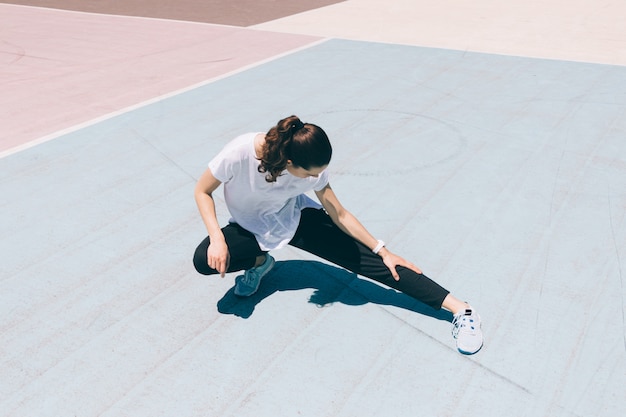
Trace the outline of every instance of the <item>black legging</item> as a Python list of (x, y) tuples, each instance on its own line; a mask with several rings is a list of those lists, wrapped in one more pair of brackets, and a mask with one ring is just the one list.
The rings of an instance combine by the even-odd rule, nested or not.
[[(426, 276), (400, 266), (396, 268), (401, 280), (396, 281), (380, 256), (373, 254), (371, 250), (342, 231), (322, 209), (303, 209), (297, 232), (289, 244), (313, 254), (355, 273), (366, 277), (398, 290), (438, 310), (449, 292)], [(265, 254), (260, 248), (253, 234), (236, 224), (232, 223), (222, 228), (229, 250), (230, 262), (227, 273), (249, 269), (254, 266), (257, 256)], [(199, 273), (206, 275), (217, 274), (216, 270), (208, 267), (207, 250), (210, 242), (208, 236), (200, 243), (195, 252), (193, 261), (196, 269)]]

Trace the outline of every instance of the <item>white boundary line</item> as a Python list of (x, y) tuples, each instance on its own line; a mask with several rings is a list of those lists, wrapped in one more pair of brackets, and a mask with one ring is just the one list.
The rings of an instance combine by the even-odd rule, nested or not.
[(305, 45), (273, 56), (242, 67), (198, 83), (144, 101), (121, 109), (69, 127), (19, 145), (0, 152), (0, 159), (23, 151), (65, 135), (132, 111), (193, 90), (259, 66), (281, 58), (313, 47), (326, 42), (331, 38), (324, 38)]

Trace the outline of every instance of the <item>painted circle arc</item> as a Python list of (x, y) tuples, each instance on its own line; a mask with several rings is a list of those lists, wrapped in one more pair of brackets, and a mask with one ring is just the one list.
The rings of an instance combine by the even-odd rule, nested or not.
[(370, 109), (355, 109), (331, 111), (313, 115), (311, 121), (319, 124), (329, 134), (333, 148), (333, 159), (331, 166), (333, 174), (367, 176), (392, 175), (402, 175), (432, 167), (449, 161), (461, 154), (466, 146), (466, 140), (458, 128), (446, 121), (415, 113)]

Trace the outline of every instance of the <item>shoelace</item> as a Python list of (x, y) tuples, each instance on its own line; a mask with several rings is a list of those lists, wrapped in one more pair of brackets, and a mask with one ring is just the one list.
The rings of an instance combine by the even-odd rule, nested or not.
[(472, 310), (465, 310), (465, 314), (455, 316), (452, 323), (453, 325), (452, 333), (455, 338), (457, 337), (460, 331), (469, 332), (473, 333), (475, 331), (474, 320), (472, 317)]
[(256, 271), (256, 267), (246, 271), (242, 280), (242, 284), (243, 283), (248, 286), (252, 286), (252, 285), (258, 278), (258, 272)]

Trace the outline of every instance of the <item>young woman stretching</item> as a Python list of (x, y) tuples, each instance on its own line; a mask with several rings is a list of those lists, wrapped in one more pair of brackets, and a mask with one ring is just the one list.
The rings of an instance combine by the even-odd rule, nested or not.
[[(483, 344), (480, 318), (476, 311), (423, 274), (418, 267), (391, 252), (382, 241), (373, 237), (357, 219), (342, 206), (330, 185), (326, 169), (331, 160), (332, 148), (326, 133), (318, 126), (308, 123), (302, 123), (298, 117), (292, 116), (281, 120), (266, 133), (250, 133), (235, 138), (212, 160), (195, 187), (195, 199), (209, 235), (197, 247), (194, 256), (194, 266), (199, 273), (209, 275), (245, 270), (244, 274), (237, 277), (234, 293), (239, 296), (249, 296), (257, 292), (262, 278), (274, 267), (274, 260), (267, 252), (289, 245), (305, 250), (353, 272), (398, 290), (438, 310), (444, 308), (454, 315), (452, 332), (460, 352), (464, 354), (473, 354), (479, 351)], [(229, 224), (220, 229), (212, 193), (223, 183), (225, 200), (231, 216)], [(312, 189), (315, 193), (321, 205), (304, 194)]]

